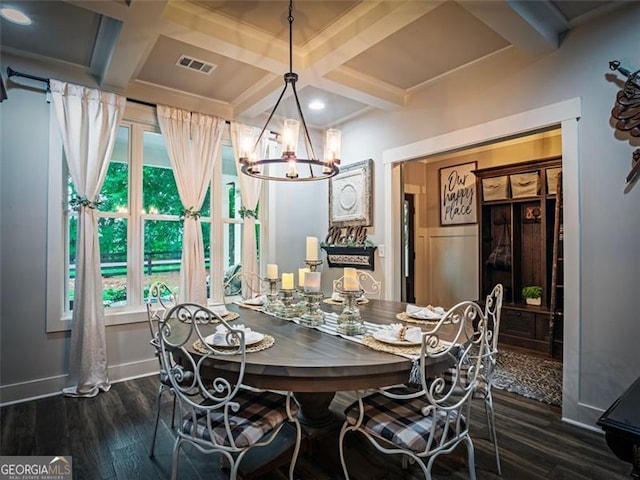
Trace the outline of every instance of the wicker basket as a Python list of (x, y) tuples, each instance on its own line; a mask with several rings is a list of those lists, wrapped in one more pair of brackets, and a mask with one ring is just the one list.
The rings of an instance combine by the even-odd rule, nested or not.
[(546, 170), (547, 186), (547, 194), (552, 195), (556, 194), (558, 180), (558, 176), (561, 172), (563, 168), (554, 168)]
[(507, 176), (501, 176), (497, 177), (487, 178), (482, 180), (483, 192), (483, 197), (484, 201), (504, 200), (509, 198), (509, 194)]
[(538, 172), (532, 172), (530, 173), (516, 174), (510, 175), (510, 180), (512, 196), (514, 198), (533, 197), (538, 195), (540, 190), (540, 177)]

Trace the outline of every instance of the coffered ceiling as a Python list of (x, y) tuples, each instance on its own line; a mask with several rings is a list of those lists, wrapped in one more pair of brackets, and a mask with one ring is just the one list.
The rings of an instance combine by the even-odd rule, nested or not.
[[(78, 0), (6, 1), (3, 6), (16, 6), (33, 19), (31, 26), (19, 26), (0, 19), (1, 53), (25, 58), (46, 67), (56, 78), (90, 84), (146, 102), (191, 107), (227, 118), (251, 121), (272, 109), (284, 85), (282, 76), (289, 68), (288, 2), (280, 0), (247, 1), (243, 0)], [(298, 0), (294, 3), (293, 44), (293, 70), (300, 75), (297, 87), (308, 124), (326, 129), (370, 109), (394, 110), (404, 108), (413, 93), (443, 77), (512, 47), (532, 56), (548, 54), (561, 46), (563, 36), (573, 27), (624, 5), (626, 1), (570, 0), (555, 1), (539, 0), (344, 0), (332, 1)], [(308, 110), (309, 101), (320, 99), (327, 105), (323, 111)], [(288, 97), (277, 114), (290, 115), (294, 104)], [(8, 86), (26, 82), (13, 76)]]

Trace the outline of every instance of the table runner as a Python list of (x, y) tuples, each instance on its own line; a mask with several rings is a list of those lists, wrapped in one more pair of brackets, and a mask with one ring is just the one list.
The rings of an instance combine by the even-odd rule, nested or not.
[[(302, 322), (301, 318), (297, 317), (287, 318), (280, 317), (272, 313), (263, 310), (262, 313), (295, 323), (306, 327), (315, 329), (334, 336), (338, 336), (347, 340), (364, 345), (375, 350), (382, 351), (409, 359), (413, 362), (409, 378), (409, 383), (420, 383), (420, 354), (421, 346), (410, 346), (406, 347), (394, 346), (380, 342), (372, 337), (373, 333), (385, 327), (386, 326), (365, 321), (364, 320), (365, 334), (353, 335), (348, 335), (337, 332), (338, 314), (333, 312), (324, 312), (325, 323), (321, 325), (310, 326)], [(445, 342), (439, 341), (438, 350), (445, 348)]]

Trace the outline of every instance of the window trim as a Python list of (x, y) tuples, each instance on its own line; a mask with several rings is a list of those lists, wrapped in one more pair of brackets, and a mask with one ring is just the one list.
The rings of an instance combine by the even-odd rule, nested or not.
[[(46, 290), (46, 333), (66, 331), (71, 330), (72, 311), (65, 311), (65, 284), (67, 264), (66, 227), (64, 208), (65, 203), (66, 183), (62, 141), (58, 130), (55, 110), (51, 103), (49, 114), (49, 153), (48, 176)], [(173, 220), (175, 216), (148, 214), (122, 216), (129, 222), (127, 237), (127, 261), (128, 277), (127, 286), (129, 303), (123, 307), (110, 307), (104, 314), (105, 326), (120, 325), (147, 321), (146, 310), (142, 296), (143, 282), (129, 282), (131, 278), (141, 275), (143, 248), (134, 249), (132, 245), (143, 245), (143, 221), (148, 220)], [(129, 102), (126, 107), (124, 118), (119, 126), (127, 126), (129, 130), (129, 195), (142, 189), (142, 170), (137, 163), (143, 160), (143, 131), (159, 132), (155, 108)], [(210, 197), (212, 215), (206, 219), (211, 222), (211, 258), (222, 258), (224, 251), (223, 228), (230, 223), (243, 223), (241, 219), (229, 218), (212, 206), (223, 203), (223, 190), (212, 182), (222, 176), (222, 152), (220, 148), (214, 170), (211, 186), (217, 194)], [(260, 268), (273, 258), (274, 253), (271, 249), (273, 233), (266, 220), (275, 210), (268, 200), (273, 193), (273, 185), (263, 185), (259, 203), (268, 207), (260, 209), (260, 218), (256, 221), (261, 224), (261, 254)], [(222, 293), (224, 269), (222, 262), (212, 262), (210, 273), (212, 277), (212, 292), (208, 299), (209, 304), (224, 301)], [(142, 211), (142, 197), (129, 198), (129, 208)], [(221, 140), (221, 146), (230, 145), (230, 136), (227, 128)], [(140, 303), (130, 300), (141, 298)], [(106, 216), (115, 216), (109, 211)], [(219, 291), (215, 287), (217, 282)]]

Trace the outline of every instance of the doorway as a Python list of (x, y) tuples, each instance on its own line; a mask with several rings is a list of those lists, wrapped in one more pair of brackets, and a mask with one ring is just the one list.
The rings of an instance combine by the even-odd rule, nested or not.
[(385, 294), (387, 299), (400, 298), (401, 270), (399, 263), (394, 264), (394, 254), (402, 251), (400, 216), (394, 216), (393, 212), (401, 212), (402, 196), (398, 195), (401, 189), (400, 163), (410, 160), (429, 157), (506, 138), (511, 138), (552, 126), (561, 126), (562, 140), (564, 209), (565, 293), (564, 322), (562, 415), (566, 420), (580, 422), (581, 411), (578, 379), (581, 373), (579, 360), (580, 356), (579, 327), (581, 293), (577, 279), (581, 279), (580, 256), (580, 230), (578, 152), (578, 120), (581, 116), (581, 105), (579, 97), (568, 100), (513, 115), (394, 148), (383, 152), (386, 197), (385, 214), (385, 243), (387, 250), (384, 267), (386, 283), (392, 286)]
[(414, 194), (404, 193), (403, 216), (403, 284), (402, 301), (409, 303), (415, 303), (415, 231), (414, 227), (415, 223), (415, 217)]

